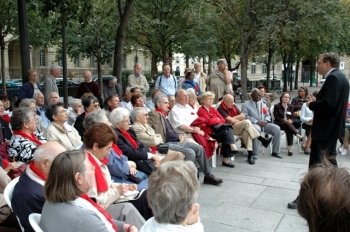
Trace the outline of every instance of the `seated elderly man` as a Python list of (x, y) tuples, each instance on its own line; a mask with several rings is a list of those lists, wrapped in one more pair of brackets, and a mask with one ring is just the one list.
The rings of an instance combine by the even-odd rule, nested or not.
[[(198, 134), (201, 136), (205, 135), (203, 131), (199, 127), (195, 127), (191, 126), (192, 122), (199, 116), (193, 112), (192, 108), (188, 104), (188, 95), (186, 90), (180, 89), (176, 93), (176, 103), (172, 109), (169, 115), (169, 121), (177, 134), (188, 142), (197, 144), (192, 136), (193, 133)], [(203, 167), (207, 167), (203, 171), (205, 172), (204, 183), (212, 184), (217, 185), (223, 183), (222, 179), (216, 178), (211, 172), (209, 167), (208, 160), (204, 158), (203, 163)]]
[[(279, 155), (280, 151), (280, 143), (281, 135), (279, 126), (275, 124), (271, 123), (271, 118), (266, 104), (261, 101), (261, 97), (259, 89), (254, 88), (251, 93), (251, 97), (252, 99), (246, 102), (242, 106), (242, 112), (246, 117), (246, 119), (250, 120), (256, 129), (260, 132), (264, 132), (273, 136), (272, 141), (273, 146), (272, 147), (272, 156), (278, 158), (283, 158)], [(258, 140), (254, 140), (254, 146), (253, 144), (254, 153), (257, 154), (258, 144), (257, 146)]]
[(37, 149), (33, 155), (33, 159), (23, 174), (20, 176), (19, 181), (14, 188), (12, 202), (12, 206), (14, 213), (18, 216), (19, 220), (25, 231), (34, 231), (31, 226), (28, 218), (31, 213), (41, 213), (45, 200), (43, 193), (43, 187), (47, 178), (51, 164), (54, 158), (60, 153), (65, 151), (65, 148), (56, 141), (51, 141), (44, 144)]
[(171, 161), (159, 167), (150, 177), (148, 194), (149, 204), (154, 214), (154, 216), (147, 221), (139, 232), (170, 231), (204, 232), (204, 229), (199, 216), (199, 205), (197, 202), (197, 198), (199, 191), (199, 183), (196, 177), (196, 167), (192, 162), (186, 161)]
[(262, 137), (252, 124), (250, 120), (245, 119), (245, 115), (238, 109), (234, 102), (234, 97), (230, 94), (226, 94), (223, 98), (217, 110), (224, 117), (226, 122), (233, 125), (234, 134), (241, 136), (248, 152), (248, 164), (255, 164), (254, 157), (256, 154), (253, 150), (253, 140), (258, 139), (266, 148), (270, 143), (273, 138), (266, 139)]

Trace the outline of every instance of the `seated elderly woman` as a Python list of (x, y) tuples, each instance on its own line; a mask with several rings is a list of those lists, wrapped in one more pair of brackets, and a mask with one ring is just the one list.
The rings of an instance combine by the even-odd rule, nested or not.
[(66, 148), (66, 150), (70, 150), (79, 149), (82, 145), (81, 137), (76, 129), (72, 126), (67, 123), (68, 119), (68, 115), (63, 103), (56, 103), (58, 104), (51, 105), (46, 112), (46, 117), (52, 122), (48, 127), (44, 133), (44, 136), (50, 141), (56, 141)]
[[(162, 159), (162, 156), (158, 153), (152, 153), (150, 148), (137, 139), (135, 132), (132, 128), (129, 128), (130, 121), (129, 119), (130, 113), (127, 109), (123, 108), (117, 108), (110, 113), (109, 118), (110, 122), (112, 123), (112, 127), (115, 127), (118, 137), (117, 143), (119, 147), (128, 158), (136, 163), (137, 169), (149, 175), (155, 168), (159, 166)], [(165, 157), (162, 161), (164, 162)]]
[(145, 109), (141, 107), (135, 107), (130, 116), (133, 123), (132, 127), (135, 132), (137, 139), (138, 139), (152, 149), (157, 151), (158, 147), (163, 145), (169, 148), (166, 155), (177, 156), (183, 159), (186, 157), (186, 160), (190, 160), (194, 161), (195, 155), (193, 154), (193, 150), (189, 149), (184, 146), (174, 142), (172, 143), (164, 143), (162, 136), (160, 134), (156, 134), (154, 130), (148, 123), (148, 115)]
[(197, 112), (200, 106), (198, 102), (197, 95), (195, 93), (194, 89), (187, 89), (186, 91), (188, 95), (188, 102), (189, 106), (191, 106), (195, 113)]
[(274, 123), (280, 127), (280, 129), (285, 131), (287, 139), (288, 151), (288, 156), (292, 156), (293, 154), (292, 150), (293, 142), (293, 135), (296, 135), (300, 140), (302, 137), (299, 133), (299, 131), (295, 128), (293, 124), (295, 116), (294, 115), (294, 111), (293, 106), (289, 103), (290, 97), (289, 93), (285, 92), (280, 96), (280, 103), (276, 104), (273, 109), (274, 121)]
[[(116, 143), (112, 143), (112, 148), (108, 156), (107, 155), (107, 160), (106, 164), (111, 175), (112, 181), (118, 183), (122, 183), (135, 184), (136, 182), (139, 191), (143, 189), (148, 189), (148, 179), (146, 174), (138, 170), (137, 171), (136, 163), (132, 161), (129, 161), (127, 157), (125, 156)], [(110, 126), (112, 124), (108, 120), (106, 116), (104, 111), (99, 109), (91, 113), (85, 117), (84, 122), (84, 128), (87, 130), (97, 123), (104, 123)]]
[(349, 221), (350, 213), (350, 173), (344, 168), (336, 168), (332, 166), (327, 167), (316, 167), (309, 171), (302, 182), (299, 196), (298, 211), (301, 216), (307, 221), (310, 232), (327, 232), (331, 231), (338, 232), (346, 232), (350, 231), (350, 219)]
[[(116, 204), (112, 204), (118, 201), (125, 201), (130, 198), (126, 198), (126, 194), (137, 189), (136, 184), (130, 184), (112, 183), (111, 175), (106, 165), (108, 161), (107, 155), (108, 156), (116, 139), (115, 131), (108, 125), (104, 123), (96, 123), (85, 132), (84, 137), (84, 143), (89, 160), (95, 168), (95, 180), (94, 185), (88, 193), (89, 197), (96, 199), (96, 202), (108, 210)], [(136, 200), (132, 199), (131, 203), (136, 207), (143, 217), (147, 219), (153, 215), (148, 205), (146, 196), (142, 191)], [(133, 224), (139, 225), (143, 222), (139, 218), (141, 217), (136, 217)]]
[(94, 111), (95, 110), (100, 108), (99, 101), (96, 97), (92, 96), (82, 97), (82, 104), (84, 108), (84, 112), (78, 116), (77, 116), (76, 120), (74, 124), (74, 127), (78, 132), (82, 138), (85, 131), (85, 130), (83, 126), (83, 122), (86, 115)]
[(67, 111), (68, 117), (68, 123), (69, 125), (73, 125), (75, 123), (76, 119), (79, 115), (83, 113), (84, 110), (82, 106), (82, 102), (81, 99), (73, 98), (69, 103), (69, 107)]
[(156, 170), (150, 177), (150, 185), (148, 193), (149, 204), (154, 213), (154, 217), (148, 220), (139, 232), (170, 231), (204, 232), (203, 226), (200, 221), (199, 212), (200, 205), (196, 203), (199, 190), (199, 183), (196, 174), (197, 171), (195, 166), (192, 162), (186, 161), (172, 161), (166, 163)]
[(21, 107), (14, 109), (12, 116), (11, 125), (13, 132), (13, 134), (8, 146), (8, 151), (10, 159), (27, 163), (32, 160), (32, 156), (34, 152), (39, 146), (48, 141), (44, 137), (40, 135), (36, 135), (35, 133), (37, 129), (35, 115), (34, 111), (28, 108)]
[(232, 125), (228, 124), (225, 124), (225, 119), (221, 115), (216, 109), (217, 108), (212, 107), (215, 94), (209, 91), (203, 93), (201, 98), (202, 106), (198, 109), (197, 116), (202, 120), (202, 124), (200, 127), (204, 132), (213, 138), (222, 143), (222, 147), (221, 152), (223, 156), (222, 166), (233, 168), (234, 164), (230, 161), (233, 156), (238, 153), (237, 148), (234, 142), (234, 137)]
[(137, 232), (138, 230), (135, 226), (114, 220), (108, 212), (88, 197), (87, 193), (93, 185), (94, 175), (94, 168), (85, 154), (82, 150), (74, 150), (61, 153), (56, 157), (52, 163), (48, 177), (44, 188), (46, 200), (43, 208), (40, 222), (40, 226), (43, 231), (48, 231), (52, 232), (59, 231), (71, 232), (80, 231), (106, 231), (110, 232), (123, 231), (132, 231)]
[(44, 131), (45, 131), (47, 126), (42, 117), (36, 114), (36, 109), (37, 111), (36, 104), (36, 100), (27, 98), (25, 98), (21, 100), (19, 104), (19, 107), (23, 107), (28, 108), (34, 111), (36, 115), (36, 117), (35, 115), (37, 128), (36, 134), (40, 134), (42, 135)]

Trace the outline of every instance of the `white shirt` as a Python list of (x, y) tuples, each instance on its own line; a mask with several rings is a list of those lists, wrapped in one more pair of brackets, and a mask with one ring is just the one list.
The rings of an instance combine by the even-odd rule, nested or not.
[(169, 114), (169, 120), (176, 132), (180, 134), (185, 132), (186, 131), (182, 131), (179, 127), (182, 125), (190, 126), (193, 121), (198, 118), (198, 116), (193, 108), (187, 104), (186, 105), (182, 105), (178, 103), (176, 103)]
[(307, 103), (303, 103), (301, 110), (300, 118), (303, 123), (305, 123), (313, 119), (313, 111), (311, 111), (307, 105), (305, 104)]
[(177, 224), (164, 224), (158, 223), (153, 217), (148, 220), (145, 223), (140, 230), (140, 232), (204, 232), (204, 228), (202, 223), (199, 221), (196, 223), (191, 225), (185, 226)]

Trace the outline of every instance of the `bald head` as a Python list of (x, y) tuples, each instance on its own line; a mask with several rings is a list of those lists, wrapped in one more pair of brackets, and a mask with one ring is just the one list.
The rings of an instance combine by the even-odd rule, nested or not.
[(224, 96), (222, 100), (228, 108), (232, 108), (234, 104), (234, 98), (231, 94), (228, 94), (224, 95)]
[(92, 80), (92, 75), (91, 71), (87, 70), (85, 72), (84, 70), (83, 77), (84, 75), (85, 82), (91, 82)]
[(176, 92), (175, 96), (176, 100), (176, 102), (182, 105), (184, 105), (188, 104), (188, 94), (186, 90), (182, 89), (178, 89)]
[(46, 176), (48, 176), (49, 170), (50, 170), (51, 164), (55, 157), (66, 150), (61, 144), (56, 141), (50, 141), (48, 142), (43, 144), (37, 149), (35, 151), (33, 155), (34, 165)]

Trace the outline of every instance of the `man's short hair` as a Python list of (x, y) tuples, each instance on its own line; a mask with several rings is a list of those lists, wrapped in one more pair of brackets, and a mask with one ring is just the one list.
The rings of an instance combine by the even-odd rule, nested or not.
[(339, 68), (340, 62), (340, 58), (338, 54), (334, 52), (330, 52), (328, 53), (324, 53), (320, 55), (322, 57), (322, 61), (325, 62), (327, 62), (328, 61), (333, 68)]
[(217, 61), (217, 65), (224, 64), (226, 64), (227, 63), (225, 59), (220, 59)]

